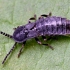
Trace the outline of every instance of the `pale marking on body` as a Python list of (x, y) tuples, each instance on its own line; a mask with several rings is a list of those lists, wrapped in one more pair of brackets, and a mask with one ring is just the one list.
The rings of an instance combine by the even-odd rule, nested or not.
[(51, 22), (46, 23), (46, 21), (44, 25), (46, 26), (47, 24), (48, 26), (51, 25), (49, 26), (53, 25), (56, 26), (56, 21), (53, 21)]
[(62, 25), (61, 21), (57, 21), (57, 24)]

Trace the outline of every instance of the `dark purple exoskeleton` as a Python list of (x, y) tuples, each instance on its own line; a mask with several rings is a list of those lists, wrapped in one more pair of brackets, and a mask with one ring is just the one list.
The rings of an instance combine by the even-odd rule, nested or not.
[(15, 42), (15, 43), (9, 52), (4, 59), (2, 63), (3, 65), (8, 56), (14, 49), (16, 44), (18, 43), (22, 43), (23, 45), (20, 50), (18, 56), (19, 57), (25, 44), (28, 39), (35, 38), (35, 40), (39, 43), (37, 44), (45, 45), (49, 46), (53, 51), (53, 47), (48, 44), (43, 44), (42, 41), (41, 43), (37, 37), (42, 36), (43, 39), (46, 40), (46, 36), (45, 38), (46, 35), (52, 37), (50, 36), (61, 35), (65, 35), (70, 34), (70, 20), (68, 20), (65, 18), (53, 16), (50, 16), (50, 14), (48, 15), (42, 14), (44, 15), (40, 15), (43, 17), (41, 17), (37, 20), (36, 21), (36, 17), (30, 18), (30, 20), (33, 20), (34, 18), (35, 22), (28, 22), (28, 24), (21, 26), (17, 26), (19, 27), (15, 28), (15, 30), (13, 34), (14, 35), (10, 35), (5, 33), (1, 31), (0, 30), (0, 34), (2, 34), (13, 39)]

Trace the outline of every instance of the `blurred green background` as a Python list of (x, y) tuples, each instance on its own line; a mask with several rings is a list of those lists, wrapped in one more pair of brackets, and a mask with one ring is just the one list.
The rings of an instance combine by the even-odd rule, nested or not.
[[(0, 35), (0, 70), (69, 70), (70, 68), (70, 39), (69, 37), (59, 36), (58, 35), (58, 39), (57, 41), (55, 40), (48, 41), (48, 43), (54, 47), (54, 50), (52, 50), (46, 46), (42, 46), (37, 44), (34, 39), (33, 39), (29, 41), (28, 40), (24, 48), (23, 52), (18, 60), (17, 55), (21, 46), (21, 44), (17, 44), (16, 48), (15, 49), (11, 55), (9, 57), (4, 65), (2, 65), (2, 62), (5, 56), (13, 45), (14, 43), (14, 41), (4, 36)], [(49, 14), (49, 12), (52, 12), (52, 16), (57, 16), (64, 17), (68, 19), (70, 19), (70, 1), (68, 0), (0, 0), (0, 31), (2, 31), (12, 35), (14, 31), (13, 28), (19, 26), (19, 25), (23, 25), (28, 23), (29, 18), (34, 16), (34, 14), (36, 14), (38, 18), (41, 14)]]

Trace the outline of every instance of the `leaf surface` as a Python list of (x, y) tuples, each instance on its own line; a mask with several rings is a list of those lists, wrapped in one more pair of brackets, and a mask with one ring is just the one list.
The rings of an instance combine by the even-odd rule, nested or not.
[[(47, 42), (54, 47), (54, 50), (52, 50), (46, 46), (38, 45), (35, 41), (34, 39), (27, 41), (27, 42), (23, 50), (23, 52), (20, 57), (21, 58), (17, 58), (17, 55), (19, 51), (21, 46), (23, 45), (19, 44), (18, 44), (13, 52), (9, 57), (4, 65), (1, 64), (5, 56), (11, 48), (13, 46), (14, 42), (13, 40), (1, 35), (0, 36), (0, 70), (17, 70), (15, 69), (20, 70), (69, 70), (70, 68), (70, 39), (69, 37), (61, 36), (57, 36), (58, 40), (52, 40)], [(33, 17), (35, 13), (38, 16), (36, 17), (40, 17), (40, 15), (45, 14), (49, 14), (49, 12), (52, 12), (52, 16), (57, 16), (64, 17), (70, 19), (70, 3), (69, 5), (70, 1), (68, 0), (43, 0), (45, 1), (41, 0), (34, 0), (36, 1), (32, 0), (0, 0), (0, 31), (2, 31), (12, 35), (14, 31), (13, 28), (18, 27), (16, 26), (24, 25), (28, 23), (29, 18)]]

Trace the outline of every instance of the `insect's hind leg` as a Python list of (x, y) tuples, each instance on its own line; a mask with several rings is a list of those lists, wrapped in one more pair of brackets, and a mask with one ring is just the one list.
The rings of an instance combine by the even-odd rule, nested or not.
[(54, 48), (48, 44), (43, 44), (36, 36), (35, 39), (36, 40), (38, 44), (47, 46), (51, 48), (53, 51)]
[(23, 42), (22, 46), (19, 51), (18, 55), (18, 59), (19, 58), (21, 54), (23, 49), (26, 42), (27, 41)]
[(5, 57), (2, 63), (3, 65), (4, 63), (5, 62), (7, 58), (14, 49), (17, 43), (16, 41), (15, 43), (8, 53)]
[(0, 35), (1, 34), (10, 38), (12, 38), (12, 36), (4, 32), (0, 31)]

